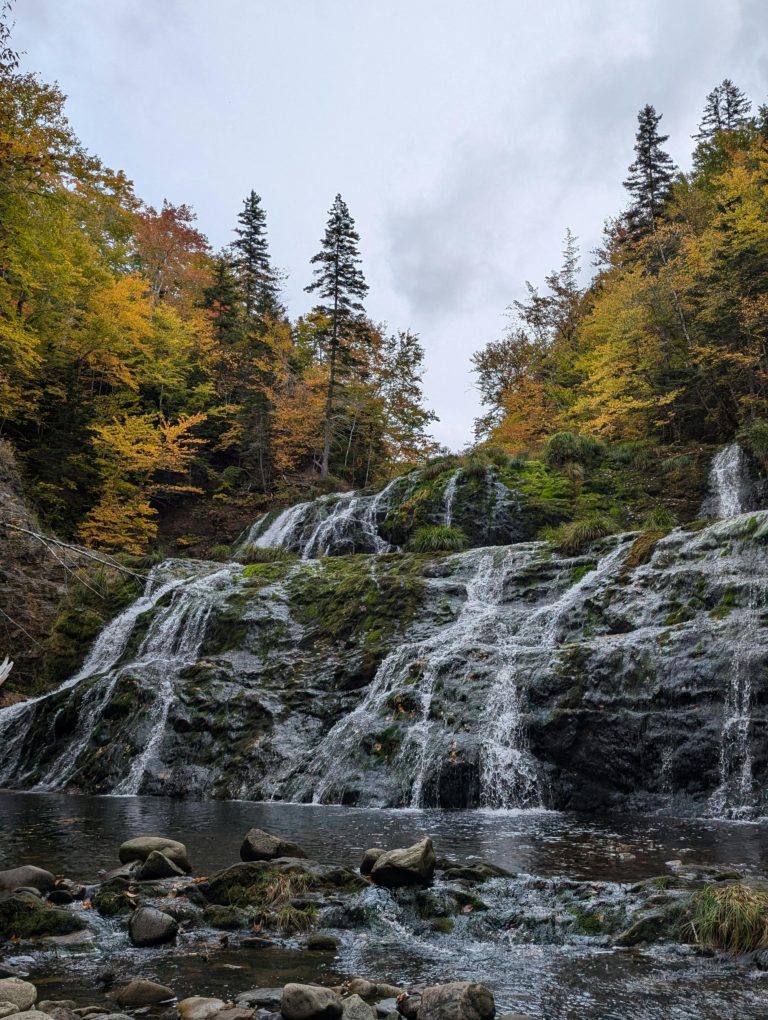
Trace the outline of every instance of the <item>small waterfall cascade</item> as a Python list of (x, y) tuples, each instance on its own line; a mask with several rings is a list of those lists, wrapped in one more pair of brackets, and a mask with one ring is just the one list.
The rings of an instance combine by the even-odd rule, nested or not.
[(130, 637), (140, 617), (152, 609), (171, 591), (183, 583), (183, 577), (169, 576), (168, 563), (153, 567), (147, 578), (143, 594), (109, 623), (96, 640), (80, 669), (54, 690), (0, 710), (0, 783), (8, 779), (16, 764), (16, 753), (26, 740), (37, 713), (38, 707), (43, 703), (95, 676), (111, 671), (117, 664), (124, 652)]
[(490, 653), (496, 611), (503, 594), (505, 572), (496, 561), (503, 561), (508, 550), (477, 550), (461, 556), (466, 566), (466, 598), (454, 623), (425, 638), (400, 644), (381, 664), (364, 697), (353, 711), (338, 722), (324, 738), (321, 746), (313, 749), (299, 779), (297, 793), (318, 803), (343, 799), (349, 775), (364, 737), (394, 713), (408, 719), (409, 726), (390, 764), (399, 772), (410, 777), (410, 789), (404, 794), (412, 807), (422, 806), (426, 785), (431, 769), (441, 748), (433, 739), (434, 731), (443, 729), (441, 721), (432, 717), (433, 702), (437, 685), (457, 657), (464, 659), (468, 648), (480, 645)]
[[(73, 781), (79, 768), (78, 760), (125, 670), (140, 674), (143, 683), (155, 694), (152, 732), (141, 755), (134, 760), (130, 777), (121, 784), (120, 792), (137, 792), (146, 767), (156, 753), (173, 695), (173, 677), (194, 660), (204, 635), (204, 625), (218, 595), (230, 590), (233, 567), (221, 568), (220, 564), (185, 561), (167, 561), (153, 569), (148, 578), (144, 594), (107, 626), (97, 640), (81, 669), (55, 691), (0, 711), (0, 769), (0, 784), (12, 775), (18, 780), (16, 753), (26, 742), (45, 702), (59, 703), (64, 692), (82, 686), (86, 688), (79, 706), (77, 721), (67, 738), (65, 746), (37, 781), (37, 787), (45, 789), (63, 788)], [(146, 634), (130, 663), (120, 663), (138, 623), (147, 613), (154, 613)], [(51, 730), (57, 732), (59, 708), (53, 716)]]
[(528, 752), (520, 709), (520, 680), (548, 667), (556, 659), (559, 643), (559, 631), (574, 610), (602, 588), (620, 568), (626, 550), (620, 545), (615, 550), (603, 557), (595, 568), (574, 584), (570, 584), (565, 576), (560, 577), (564, 590), (555, 587), (553, 600), (531, 612), (522, 606), (511, 618), (512, 627), (501, 638), (501, 666), (490, 689), (483, 712), (481, 752), (481, 802), (490, 808), (545, 807), (544, 785), (539, 764)]
[(324, 555), (351, 552), (385, 553), (393, 548), (379, 533), (379, 525), (392, 505), (393, 498), (398, 495), (404, 498), (417, 480), (407, 475), (393, 479), (377, 493), (365, 495), (355, 492), (334, 494), (287, 508), (271, 520), (268, 516), (257, 521), (239, 542), (238, 548), (245, 551), (248, 547), (267, 548), (283, 547), (298, 553), (302, 559), (313, 559)]
[(750, 479), (747, 458), (739, 443), (732, 443), (718, 452), (713, 459), (710, 472), (710, 492), (702, 507), (702, 516), (725, 519), (733, 517), (752, 509), (753, 486)]
[(715, 814), (721, 817), (750, 818), (754, 815), (755, 796), (754, 785), (754, 762), (751, 738), (753, 721), (753, 681), (755, 673), (760, 671), (759, 659), (756, 655), (759, 620), (759, 609), (765, 604), (765, 591), (757, 582), (748, 586), (746, 608), (734, 611), (740, 620), (739, 639), (727, 671), (721, 737), (719, 770), (720, 784), (711, 799)]
[(453, 523), (453, 510), (458, 482), (461, 472), (460, 470), (456, 470), (451, 475), (446, 485), (443, 497), (443, 507), (444, 509), (443, 522), (446, 527), (452, 527)]

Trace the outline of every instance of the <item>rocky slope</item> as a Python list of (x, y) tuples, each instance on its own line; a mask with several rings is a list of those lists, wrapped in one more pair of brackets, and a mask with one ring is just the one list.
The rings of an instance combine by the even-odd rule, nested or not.
[[(765, 625), (768, 513), (760, 510), (695, 530), (611, 536), (577, 557), (559, 556), (542, 541), (478, 548), (446, 557), (397, 552), (251, 564), (169, 561), (151, 571), (144, 594), (102, 633), (83, 668), (58, 692), (0, 713), (0, 785), (216, 797), (270, 798), (373, 805), (542, 806), (582, 809), (625, 807), (738, 815), (765, 810), (768, 631)], [(371, 519), (364, 504), (348, 514), (344, 500), (332, 516), (364, 530)]]

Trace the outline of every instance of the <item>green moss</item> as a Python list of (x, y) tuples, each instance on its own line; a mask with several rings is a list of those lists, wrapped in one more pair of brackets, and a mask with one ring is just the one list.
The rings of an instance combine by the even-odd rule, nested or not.
[(455, 924), (454, 918), (448, 917), (440, 917), (432, 920), (431, 925), (432, 930), (441, 933), (448, 934), (453, 931)]
[(670, 604), (671, 608), (665, 619), (665, 626), (675, 626), (689, 621), (695, 618), (695, 612), (689, 605), (682, 605), (672, 602)]
[(593, 937), (600, 935), (605, 930), (603, 917), (597, 912), (591, 911), (575, 910), (573, 912), (575, 920), (575, 924), (579, 932), (585, 935)]
[(575, 584), (582, 580), (585, 576), (596, 568), (597, 562), (593, 560), (589, 562), (572, 567), (570, 578), (572, 584)]
[(384, 651), (390, 636), (406, 627), (420, 604), (423, 592), (423, 559), (416, 556), (399, 554), (382, 556), (374, 560), (369, 556), (330, 557), (302, 568), (289, 579), (288, 589), (291, 606), (296, 618), (310, 628), (312, 640), (323, 640), (356, 644), (374, 658)]
[(709, 616), (714, 619), (720, 620), (726, 618), (736, 607), (736, 593), (732, 588), (728, 588), (724, 593), (717, 605), (710, 611)]
[(28, 938), (45, 935), (61, 935), (81, 930), (87, 926), (85, 920), (80, 914), (51, 906), (31, 895), (15, 894), (0, 902), (0, 937), (5, 939), (20, 938)]
[(567, 555), (573, 555), (582, 551), (594, 541), (612, 534), (618, 530), (615, 522), (604, 515), (593, 514), (589, 517), (563, 524), (548, 535), (549, 540), (558, 551)]

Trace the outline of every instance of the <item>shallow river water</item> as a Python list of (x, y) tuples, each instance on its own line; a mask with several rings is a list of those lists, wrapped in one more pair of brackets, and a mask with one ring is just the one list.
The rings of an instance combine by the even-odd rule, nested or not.
[[(176, 801), (142, 797), (85, 797), (54, 794), (0, 793), (0, 868), (28, 862), (88, 882), (116, 865), (120, 842), (139, 834), (164, 834), (187, 844), (195, 875), (206, 874), (237, 861), (243, 833), (254, 825), (292, 838), (319, 861), (357, 866), (366, 847), (405, 845), (429, 833), (438, 853), (462, 861), (488, 861), (518, 873), (624, 883), (669, 873), (669, 860), (736, 868), (750, 875), (768, 875), (768, 824), (630, 816), (597, 819), (547, 812), (463, 812), (372, 810), (272, 803)], [(626, 950), (601, 948), (588, 941), (564, 945), (473, 938), (467, 931), (430, 938), (413, 935), (382, 907), (382, 923), (372, 930), (338, 932), (343, 942), (337, 954), (307, 952), (297, 941), (264, 951), (224, 946), (218, 933), (182, 935), (174, 948), (132, 950), (123, 932), (113, 926), (97, 941), (100, 949), (76, 948), (43, 952), (19, 961), (40, 985), (42, 997), (64, 995), (92, 1003), (96, 977), (105, 968), (120, 977), (136, 973), (166, 981), (180, 994), (233, 994), (254, 986), (274, 986), (289, 980), (332, 981), (341, 975), (356, 974), (408, 984), (464, 978), (485, 981), (494, 991), (500, 1011), (522, 1011), (542, 1020), (728, 1020), (768, 1018), (768, 975), (745, 961), (728, 961), (697, 955), (684, 946)], [(0, 949), (6, 962), (19, 951)]]

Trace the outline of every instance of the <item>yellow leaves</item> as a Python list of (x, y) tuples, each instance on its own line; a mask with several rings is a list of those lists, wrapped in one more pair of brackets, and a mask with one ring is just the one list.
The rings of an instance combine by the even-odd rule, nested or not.
[(94, 427), (94, 446), (104, 482), (100, 501), (89, 513), (79, 530), (80, 537), (88, 545), (112, 551), (122, 550), (135, 554), (142, 553), (157, 534), (157, 512), (147, 500), (158, 491), (197, 491), (191, 486), (156, 478), (158, 474), (178, 475), (187, 471), (197, 448), (204, 441), (191, 434), (195, 426), (207, 419), (204, 413), (192, 415), (181, 415), (175, 423), (160, 415), (142, 415), (130, 416)]

